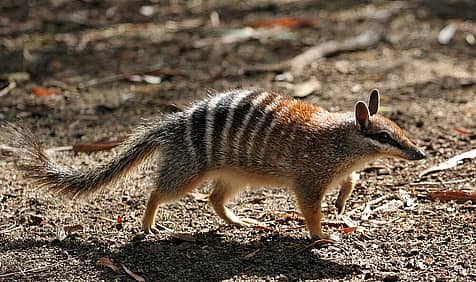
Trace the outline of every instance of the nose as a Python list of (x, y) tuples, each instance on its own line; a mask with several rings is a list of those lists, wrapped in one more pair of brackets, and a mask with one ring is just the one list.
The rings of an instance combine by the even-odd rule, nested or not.
[(426, 159), (427, 157), (425, 153), (422, 149), (418, 148), (414, 148), (411, 153), (411, 160), (419, 160)]

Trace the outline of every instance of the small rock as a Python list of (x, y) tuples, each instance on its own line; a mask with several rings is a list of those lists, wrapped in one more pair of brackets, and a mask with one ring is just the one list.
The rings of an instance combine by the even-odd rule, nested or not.
[(443, 45), (447, 45), (450, 42), (454, 35), (457, 29), (455, 25), (454, 24), (450, 24), (446, 26), (440, 31), (440, 32), (438, 36), (438, 42)]
[(357, 93), (361, 91), (362, 89), (362, 85), (360, 84), (354, 84), (356, 85), (352, 86), (351, 90), (353, 93)]
[(142, 6), (139, 11), (141, 15), (149, 17), (153, 15), (155, 11), (155, 10), (154, 6), (153, 6), (145, 5), (147, 6)]
[(467, 34), (465, 38), (466, 42), (470, 45), (475, 45), (476, 43), (476, 39), (474, 35), (472, 34)]

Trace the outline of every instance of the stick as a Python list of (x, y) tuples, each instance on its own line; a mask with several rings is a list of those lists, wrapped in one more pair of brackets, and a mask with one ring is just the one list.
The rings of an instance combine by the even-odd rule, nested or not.
[(386, 30), (382, 23), (377, 25), (374, 25), (368, 30), (354, 37), (349, 38), (339, 42), (334, 40), (328, 41), (311, 48), (293, 58), (289, 62), (291, 72), (295, 74), (299, 74), (310, 64), (322, 58), (345, 52), (350, 52), (364, 50), (374, 46), (381, 41)]
[(470, 179), (457, 179), (455, 180), (446, 181), (436, 182), (427, 181), (425, 182), (416, 182), (410, 183), (410, 186), (414, 186), (431, 185), (437, 185), (454, 184), (466, 182), (472, 180)]
[(389, 198), (393, 197), (393, 195), (391, 194), (387, 194), (373, 200), (369, 201), (362, 205), (350, 211), (345, 215), (350, 216), (354, 214), (361, 209), (368, 205), (369, 206), (374, 205), (380, 202)]
[(132, 72), (128, 73), (118, 74), (108, 76), (101, 78), (95, 78), (87, 81), (81, 82), (77, 86), (79, 90), (83, 89), (88, 88), (92, 86), (95, 86), (107, 83), (109, 83), (125, 79), (133, 75), (145, 73), (158, 69), (163, 64), (157, 64), (159, 65), (155, 65), (148, 67), (146, 67), (145, 70)]
[(345, 39), (343, 41), (331, 40), (317, 45), (309, 49), (289, 60), (281, 63), (260, 65), (249, 68), (244, 72), (286, 71), (290, 70), (293, 74), (298, 75), (310, 64), (320, 59), (341, 53), (363, 50), (376, 46), (379, 42), (383, 40), (386, 32), (389, 20), (405, 6), (402, 5), (397, 5), (390, 9), (376, 12), (373, 18), (375, 22), (371, 25), (369, 29), (356, 36)]

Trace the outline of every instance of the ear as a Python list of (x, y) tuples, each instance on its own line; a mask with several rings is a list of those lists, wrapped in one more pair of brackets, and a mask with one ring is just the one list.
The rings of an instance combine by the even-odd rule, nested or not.
[(370, 95), (369, 104), (369, 109), (370, 115), (373, 115), (377, 113), (379, 108), (380, 102), (380, 95), (378, 89), (373, 89)]
[(370, 114), (369, 110), (367, 106), (364, 102), (360, 101), (356, 103), (355, 108), (355, 113), (356, 125), (359, 125), (361, 129), (365, 129), (368, 127), (369, 123), (369, 118)]

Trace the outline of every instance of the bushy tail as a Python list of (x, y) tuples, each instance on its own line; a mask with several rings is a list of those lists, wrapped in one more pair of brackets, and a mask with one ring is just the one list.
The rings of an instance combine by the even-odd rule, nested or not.
[(2, 133), (9, 137), (10, 141), (10, 146), (13, 147), (13, 153), (16, 158), (16, 164), (18, 169), (24, 172), (27, 179), (30, 179), (41, 188), (45, 188), (54, 193), (60, 194), (72, 199), (83, 198), (118, 180), (147, 159), (156, 152), (159, 146), (158, 142), (160, 133), (161, 127), (145, 126), (129, 136), (122, 146), (122, 152), (107, 163), (83, 172), (74, 169), (70, 167), (60, 165), (52, 160), (42, 149), (31, 132), (27, 128), (9, 123), (0, 127)]

